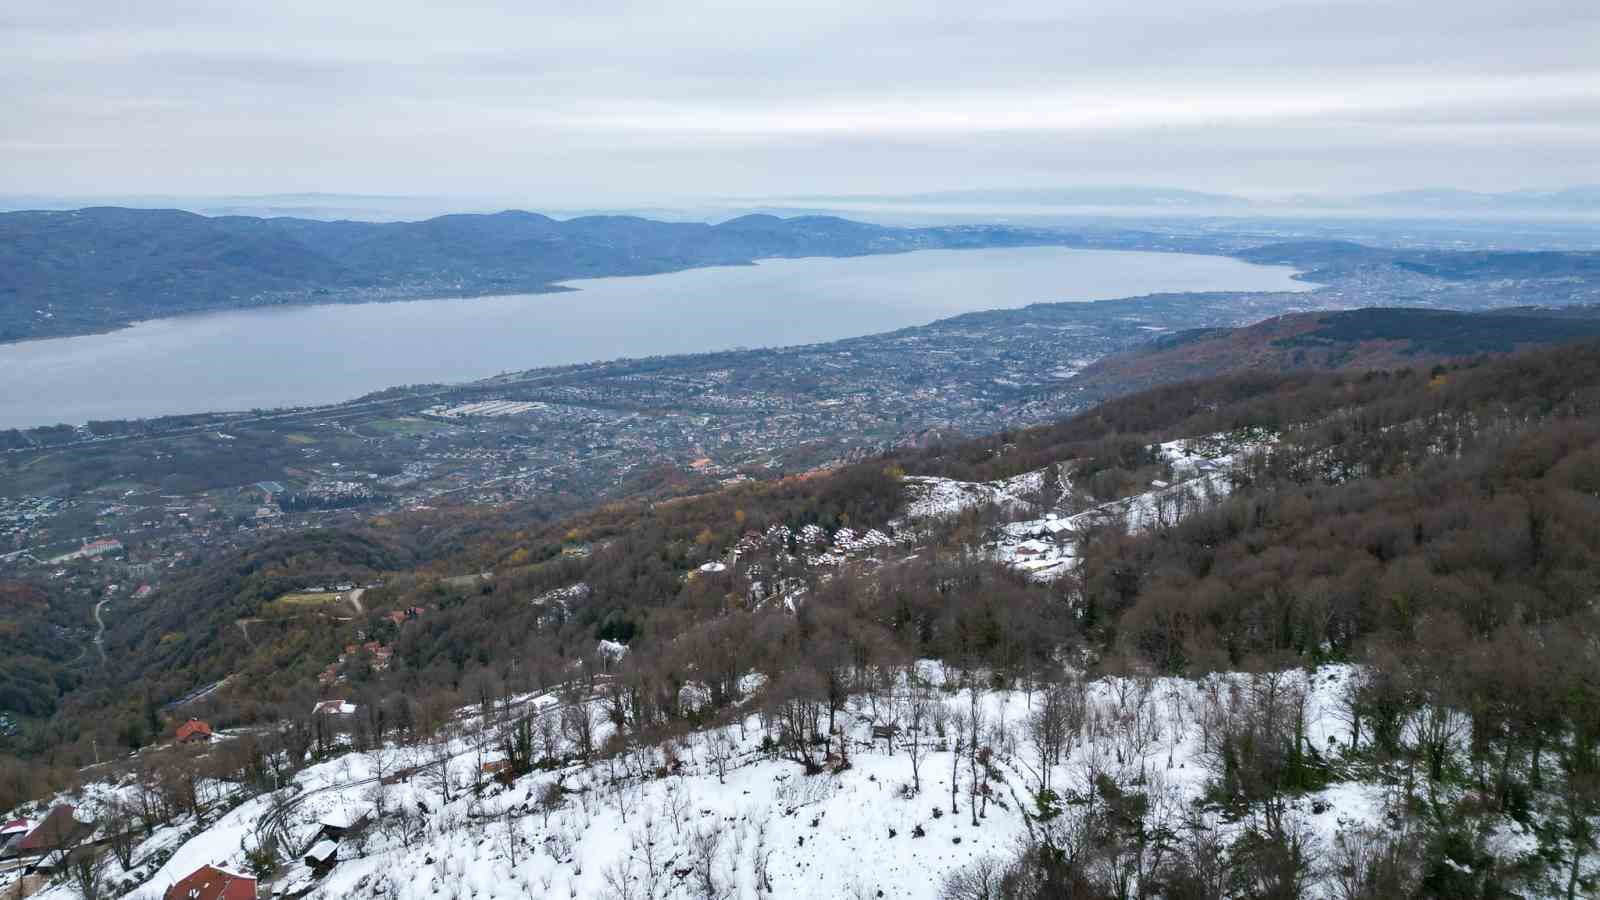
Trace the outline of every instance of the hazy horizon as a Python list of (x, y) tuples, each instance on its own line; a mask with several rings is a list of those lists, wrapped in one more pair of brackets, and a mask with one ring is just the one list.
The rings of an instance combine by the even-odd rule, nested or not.
[(0, 15), (9, 116), (0, 137), (0, 193), (36, 195), (265, 195), (308, 192), (504, 199), (509, 206), (601, 208), (715, 198), (918, 193), (976, 187), (1177, 185), (1190, 190), (1268, 196), (1303, 192), (1346, 195), (1444, 185), (1480, 192), (1600, 183), (1600, 16), (1574, 2), (1427, 1), (1398, 7), (1356, 2), (1221, 0), (1097, 8), (1019, 0), (973, 9), (938, 3), (643, 4), (615, 2), (529, 12), (525, 5), (484, 1), (438, 9), (427, 4), (179, 3), (161, 6), (23, 0)]

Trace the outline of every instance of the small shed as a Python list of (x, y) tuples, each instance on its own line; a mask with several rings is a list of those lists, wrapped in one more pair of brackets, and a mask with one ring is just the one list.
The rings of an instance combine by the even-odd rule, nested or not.
[(343, 807), (324, 816), (319, 822), (321, 827), (318, 833), (318, 840), (338, 841), (360, 833), (370, 821), (370, 810), (362, 805), (354, 807)]
[(1044, 524), (1044, 529), (1050, 536), (1058, 536), (1065, 533), (1069, 533), (1073, 531), (1073, 526), (1068, 520), (1060, 519), (1049, 519)]
[(321, 839), (308, 850), (304, 861), (306, 865), (319, 875), (329, 870), (337, 861), (338, 845), (336, 841), (327, 839)]

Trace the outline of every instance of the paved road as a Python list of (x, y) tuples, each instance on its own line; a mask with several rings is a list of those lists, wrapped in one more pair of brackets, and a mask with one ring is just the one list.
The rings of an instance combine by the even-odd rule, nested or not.
[(107, 659), (103, 644), (103, 638), (106, 627), (101, 615), (102, 608), (111, 601), (109, 597), (98, 602), (95, 606), (93, 612), (97, 627), (97, 632), (93, 639), (94, 646), (102, 657), (102, 665)]

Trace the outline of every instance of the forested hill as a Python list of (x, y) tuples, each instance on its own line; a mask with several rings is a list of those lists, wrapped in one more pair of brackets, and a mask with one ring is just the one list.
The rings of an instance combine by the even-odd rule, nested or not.
[(554, 283), (573, 278), (648, 274), (709, 265), (739, 264), (770, 257), (845, 256), (935, 248), (1025, 245), (1060, 241), (1046, 232), (999, 227), (907, 229), (873, 226), (830, 217), (743, 216), (717, 225), (662, 222), (623, 216), (593, 216), (560, 221), (531, 212), (510, 211), (489, 215), (448, 215), (417, 222), (377, 223), (286, 218), (208, 217), (182, 211), (110, 208), (0, 213), (0, 340), (78, 333), (176, 313), (282, 303), (477, 295), (550, 290)]
[(1388, 268), (1441, 280), (1458, 282), (1503, 279), (1538, 281), (1593, 278), (1600, 274), (1600, 251), (1478, 251), (1434, 250), (1373, 247), (1347, 241), (1329, 240), (1310, 240), (1273, 243), (1237, 252), (1235, 256), (1254, 263), (1290, 265), (1304, 270), (1306, 279), (1316, 282), (1336, 281), (1364, 270)]
[(1099, 360), (1075, 376), (1072, 386), (1093, 392), (1122, 392), (1185, 380), (1245, 372), (1286, 372), (1302, 370), (1370, 370), (1422, 365), (1456, 357), (1506, 353), (1600, 335), (1600, 307), (1578, 306), (1552, 309), (1523, 308), (1471, 313), (1413, 308), (1379, 308), (1283, 315), (1241, 328), (1197, 329), (1162, 336), (1146, 346)]
[[(359, 632), (394, 644), (394, 671), (381, 677), (363, 668), (338, 690), (369, 696), (469, 691), (484, 679), (550, 679), (590, 656), (601, 638), (629, 645), (629, 659), (682, 674), (709, 665), (710, 646), (731, 657), (720, 671), (732, 680), (753, 666), (776, 676), (811, 658), (817, 628), (896, 654), (1026, 666), (1073, 645), (1097, 654), (1148, 654), (1148, 663), (1186, 672), (1194, 665), (1243, 664), (1256, 656), (1359, 655), (1370, 639), (1400, 626), (1361, 585), (1327, 582), (1333, 571), (1363, 571), (1369, 587), (1389, 577), (1410, 579), (1406, 628), (1415, 628), (1424, 605), (1437, 614), (1471, 616), (1481, 635), (1533, 615), (1546, 622), (1572, 615), (1600, 590), (1593, 504), (1600, 439), (1600, 341), (1551, 350), (1390, 372), (1250, 374), (1172, 385), (1116, 400), (1059, 424), (880, 458), (824, 474), (749, 484), (671, 502), (614, 504), (574, 517), (445, 535), (445, 513), (384, 519), (363, 534), (300, 537), (201, 566), (167, 584), (146, 611), (115, 623), (107, 642), (114, 682), (92, 684), (67, 697), (51, 731), (13, 748), (71, 747), (71, 755), (140, 735), (145, 710), (232, 675), (207, 715), (233, 723), (298, 714), (323, 692), (316, 677)], [(981, 482), (1020, 477), (1039, 495), (1053, 470), (1068, 494), (1040, 499), (1065, 514), (1137, 494), (1169, 475), (1154, 445), (1212, 434), (1276, 435), (1268, 463), (1239, 473), (1231, 498), (1184, 529), (1123, 537), (1114, 529), (1086, 533), (1073, 576), (1039, 584), (989, 563), (981, 548), (1008, 510), (978, 506), (928, 529), (906, 524), (908, 478), (938, 476)], [(309, 584), (383, 579), (364, 599), (367, 621), (295, 620), (273, 598)], [(1122, 619), (1173, 596), (1165, 590), (1199, 582), (1221, 593), (1148, 644)], [(1257, 572), (1246, 563), (1275, 546), (1320, 541), (1339, 563), (1316, 588), (1315, 552)], [(881, 565), (827, 562), (827, 542), (855, 542), (875, 528), (901, 546), (861, 544)], [(1442, 583), (1417, 567), (1435, 553), (1461, 573)], [(418, 624), (396, 629), (380, 612), (426, 607)], [(799, 634), (774, 597), (803, 598)], [(1505, 552), (1473, 543), (1473, 530), (1487, 522), (1486, 540), (1521, 549)], [(1425, 498), (1450, 497), (1450, 516), (1417, 518), (1421, 510), (1447, 508)], [(1256, 580), (1235, 591), (1221, 574)], [(1298, 606), (1316, 596), (1339, 610)], [(716, 568), (738, 547), (738, 566)]]

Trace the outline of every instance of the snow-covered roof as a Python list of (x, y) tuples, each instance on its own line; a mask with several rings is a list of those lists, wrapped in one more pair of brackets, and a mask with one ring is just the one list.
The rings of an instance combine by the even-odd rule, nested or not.
[(318, 823), (324, 826), (343, 829), (350, 828), (367, 817), (369, 810), (364, 806), (348, 806), (336, 809), (323, 816)]
[(314, 860), (320, 863), (325, 862), (337, 851), (337, 843), (331, 840), (324, 839), (313, 846), (307, 853), (307, 858)]

